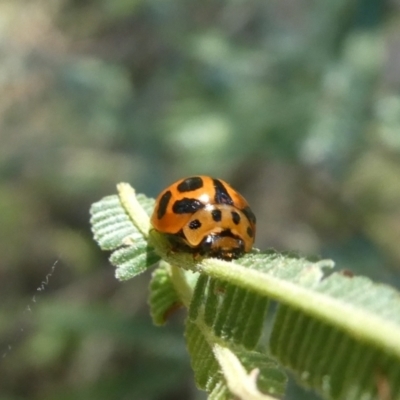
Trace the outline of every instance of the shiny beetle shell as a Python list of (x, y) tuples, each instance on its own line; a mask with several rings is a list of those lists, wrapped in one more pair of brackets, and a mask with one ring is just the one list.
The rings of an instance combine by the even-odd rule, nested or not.
[(156, 205), (150, 221), (154, 229), (161, 233), (166, 234), (174, 249), (186, 251), (196, 254), (212, 256), (228, 260), (239, 257), (242, 253), (251, 251), (254, 242), (256, 227), (256, 219), (246, 200), (223, 180), (204, 176), (194, 176), (177, 181), (160, 193), (156, 200)]

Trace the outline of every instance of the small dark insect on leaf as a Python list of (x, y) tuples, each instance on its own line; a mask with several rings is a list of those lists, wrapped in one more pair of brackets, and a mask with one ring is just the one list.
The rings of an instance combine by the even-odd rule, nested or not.
[(354, 277), (354, 273), (351, 271), (347, 269), (342, 269), (344, 270), (340, 270), (339, 273), (343, 276), (350, 278)]
[(163, 316), (164, 322), (166, 322), (171, 316), (172, 315), (179, 309), (183, 307), (183, 304), (179, 302), (176, 302), (172, 304), (171, 307), (166, 310)]

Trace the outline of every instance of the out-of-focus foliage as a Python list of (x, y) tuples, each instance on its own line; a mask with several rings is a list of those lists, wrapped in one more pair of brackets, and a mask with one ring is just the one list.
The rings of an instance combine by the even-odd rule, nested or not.
[[(212, 174), (228, 180), (246, 196), (258, 217), (257, 247), (293, 250), (335, 259), (339, 266), (400, 287), (400, 57), (400, 4), (398, 0), (340, 0), (328, 2), (269, 0), (206, 2), (119, 0), (1, 0), (0, 5), (0, 263), (1, 328), (0, 399), (179, 399), (200, 398), (193, 386), (188, 360), (173, 320), (165, 329), (152, 328), (145, 301), (149, 274), (120, 285), (114, 278), (112, 268), (93, 243), (88, 222), (89, 205), (104, 195), (115, 192), (115, 183), (126, 180), (151, 197), (174, 179), (194, 173)], [(55, 261), (59, 260), (45, 290), (38, 291)], [(302, 398), (294, 385), (287, 399)]]

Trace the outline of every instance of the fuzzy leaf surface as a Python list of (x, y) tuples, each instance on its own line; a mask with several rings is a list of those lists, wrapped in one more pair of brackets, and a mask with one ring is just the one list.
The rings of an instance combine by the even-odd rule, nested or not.
[[(149, 246), (147, 242), (128, 215), (125, 210), (118, 195), (112, 196), (108, 196), (93, 204), (90, 210), (92, 230), (96, 241), (103, 250), (113, 251), (110, 258), (111, 263), (117, 267), (116, 272), (117, 279), (125, 280), (143, 272), (156, 263), (159, 259), (153, 248)], [(154, 206), (154, 200), (150, 199), (143, 195), (139, 194), (136, 197), (138, 201), (147, 214), (150, 215)]]
[[(271, 337), (269, 343), (272, 353), (283, 365), (289, 367), (304, 385), (315, 389), (328, 399), (358, 400), (362, 398), (368, 400), (379, 399), (383, 387), (390, 391), (391, 400), (400, 398), (400, 297), (398, 292), (389, 286), (374, 283), (365, 277), (351, 277), (337, 272), (324, 278), (323, 267), (330, 267), (329, 262), (312, 263), (306, 260), (281, 255), (261, 254), (253, 254), (229, 264), (219, 260), (204, 260), (202, 270), (208, 275), (218, 280), (220, 287), (234, 285), (279, 303), (278, 310), (273, 324)], [(205, 320), (214, 327), (214, 317)], [(207, 314), (207, 300), (202, 306)], [(201, 308), (201, 300), (193, 303)], [(203, 284), (205, 292), (207, 285)]]
[[(147, 236), (163, 259), (173, 266), (174, 275), (153, 284), (153, 318), (160, 323), (178, 298), (190, 310), (186, 328), (186, 336), (197, 383), (210, 394), (211, 399), (225, 399), (232, 395), (227, 383), (232, 384), (231, 376), (227, 376), (215, 349), (219, 348), (234, 352), (242, 367), (262, 369), (263, 362), (256, 362), (246, 365), (247, 355), (259, 349), (263, 323), (271, 301), (278, 304), (276, 315), (271, 323), (272, 333), (266, 340), (271, 352), (282, 365), (289, 367), (303, 384), (318, 390), (326, 399), (351, 400), (400, 400), (400, 293), (385, 285), (377, 284), (364, 277), (354, 277), (336, 272), (328, 276), (326, 272), (334, 266), (330, 260), (313, 262), (300, 257), (269, 252), (262, 253), (255, 251), (237, 260), (230, 262), (207, 258), (199, 260), (190, 255), (168, 251), (168, 245), (159, 234), (146, 234), (149, 224), (147, 218), (153, 207), (152, 200), (138, 194), (131, 208), (122, 206), (118, 196), (110, 196), (93, 205), (91, 210), (94, 235), (102, 249), (115, 251), (110, 258), (117, 267), (117, 277), (127, 279), (143, 271), (159, 259), (152, 247), (147, 244)], [(185, 274), (178, 272), (189, 270), (199, 273), (196, 285), (185, 281)], [(142, 229), (137, 229), (132, 215), (140, 215)], [(133, 188), (125, 198), (125, 206), (129, 203), (134, 193)], [(273, 372), (265, 373), (265, 382), (273, 377)], [(269, 394), (274, 391), (267, 383)], [(261, 376), (258, 385), (263, 389)], [(146, 213), (141, 212), (140, 207), (144, 208)], [(266, 355), (262, 351), (258, 357)]]

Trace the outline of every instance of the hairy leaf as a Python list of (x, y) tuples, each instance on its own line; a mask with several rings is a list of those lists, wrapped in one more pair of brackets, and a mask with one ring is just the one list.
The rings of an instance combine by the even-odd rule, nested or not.
[[(120, 201), (120, 197), (115, 195), (106, 197), (99, 201), (93, 204), (90, 210), (92, 228), (95, 239), (103, 250), (114, 250), (110, 258), (111, 263), (117, 267), (116, 274), (117, 278), (121, 280), (126, 280), (144, 271), (158, 261), (159, 257), (149, 245), (143, 236), (130, 218)], [(154, 206), (154, 200), (139, 194), (136, 198), (147, 214), (150, 214)]]
[(189, 311), (189, 315), (192, 320), (196, 319), (198, 315), (200, 307), (204, 315), (204, 320), (207, 325), (213, 329), (213, 334), (227, 341), (242, 345), (248, 349), (253, 349), (256, 345), (261, 335), (266, 313), (268, 308), (268, 299), (233, 285), (229, 285), (222, 281), (210, 278), (202, 277), (198, 282), (192, 299), (192, 303)]
[[(213, 260), (205, 260), (202, 264), (202, 270), (211, 276), (220, 280), (225, 276), (226, 281), (279, 302), (280, 306), (275, 320), (270, 344), (272, 353), (286, 366), (290, 367), (303, 383), (321, 392), (326, 398), (339, 399), (376, 399), (383, 385), (390, 389), (391, 399), (400, 398), (399, 386), (400, 366), (400, 297), (397, 291), (384, 285), (375, 284), (367, 278), (351, 277), (335, 273), (321, 280), (314, 270), (320, 268), (321, 263), (315, 264), (304, 261), (260, 254), (252, 256), (256, 270), (241, 267), (237, 264)], [(268, 266), (268, 273), (263, 273), (262, 263)]]
[[(188, 319), (186, 325), (186, 330), (185, 335), (195, 377), (198, 387), (210, 393), (210, 399), (217, 399), (224, 400), (232, 397), (226, 383), (225, 378), (221, 371), (220, 360), (216, 358), (212, 345), (215, 341), (207, 332), (205, 327), (200, 328), (196, 323)], [(255, 388), (261, 389), (265, 393), (271, 394), (279, 396), (283, 394), (286, 384), (287, 379), (285, 374), (270, 357), (264, 354), (256, 351), (245, 351), (232, 348), (238, 359), (249, 373), (254, 372), (256, 368), (258, 373), (254, 375), (254, 382), (244, 380), (236, 383), (238, 387), (242, 386), (241, 391), (250, 393), (248, 399), (266, 399), (271, 397), (265, 396)], [(231, 373), (225, 372), (228, 378)], [(225, 361), (229, 364), (229, 360)]]
[[(265, 316), (271, 300), (279, 305), (271, 327), (272, 333), (268, 341), (272, 354), (285, 366), (289, 367), (303, 384), (313, 387), (327, 399), (400, 400), (400, 297), (398, 292), (387, 286), (374, 283), (370, 279), (338, 273), (327, 275), (326, 271), (334, 266), (330, 260), (313, 262), (300, 257), (269, 252), (262, 253), (255, 251), (233, 262), (211, 259), (196, 260), (192, 255), (171, 252), (162, 237), (153, 231), (148, 235), (149, 223), (146, 217), (152, 209), (152, 201), (140, 196), (135, 197), (133, 189), (128, 188), (121, 202), (117, 196), (107, 197), (92, 206), (92, 224), (96, 240), (103, 249), (114, 250), (111, 259), (118, 269), (116, 274), (125, 280), (146, 269), (159, 258), (147, 242), (147, 236), (157, 251), (170, 265), (170, 269), (160, 269), (153, 276), (151, 296), (152, 313), (155, 323), (162, 323), (173, 305), (180, 302), (190, 309), (186, 328), (186, 337), (197, 384), (208, 392), (212, 399), (228, 399), (233, 395), (248, 398), (263, 398), (258, 389), (265, 389), (270, 393), (281, 393), (282, 387), (273, 389), (274, 374), (282, 374), (265, 356), (265, 352), (252, 352), (260, 339)], [(250, 371), (255, 368), (262, 370), (256, 386)], [(248, 390), (254, 383), (255, 394)], [(189, 271), (198, 271), (199, 277)], [(146, 212), (140, 209), (142, 202)]]
[(173, 311), (178, 307), (183, 306), (182, 301), (176, 291), (171, 278), (170, 270), (167, 265), (164, 264), (154, 271), (150, 285), (150, 293), (149, 300), (150, 310), (153, 321), (156, 325), (163, 325), (171, 312)]
[[(374, 399), (379, 397), (380, 385), (385, 385), (390, 389), (391, 399), (400, 398), (400, 355), (397, 349), (396, 353), (377, 338), (372, 341), (359, 336), (357, 331), (346, 333), (338, 326), (331, 326), (323, 321), (312, 318), (295, 309), (281, 305), (278, 311), (271, 339), (271, 350), (284, 364), (293, 370), (300, 372), (299, 377), (303, 383), (316, 389), (330, 398), (341, 399)], [(373, 284), (369, 279), (358, 277), (350, 278), (336, 273), (321, 282), (316, 288), (317, 291), (334, 297), (350, 312), (342, 317), (358, 319), (359, 313), (366, 313), (358, 331), (370, 332), (370, 337), (388, 323), (399, 324), (400, 304), (398, 292), (384, 285)], [(391, 333), (391, 335), (400, 335), (400, 327)], [(381, 322), (376, 321), (378, 315)]]

